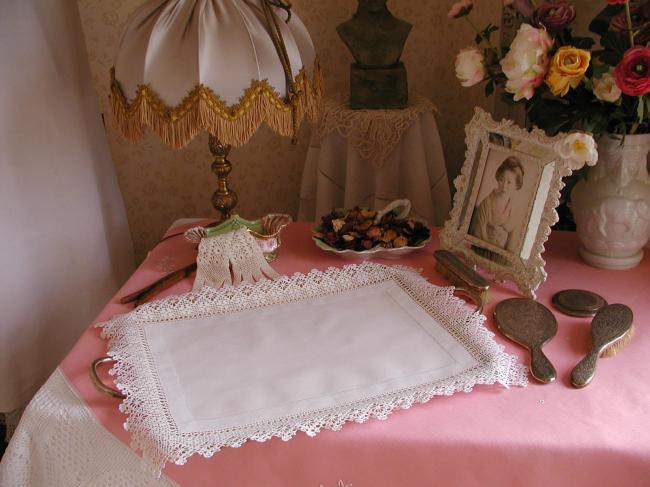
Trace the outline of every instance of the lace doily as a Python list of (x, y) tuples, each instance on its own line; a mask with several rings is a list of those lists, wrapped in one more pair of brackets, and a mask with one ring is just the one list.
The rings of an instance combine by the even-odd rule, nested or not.
[(193, 287), (195, 291), (207, 286), (218, 288), (225, 284), (238, 285), (243, 281), (252, 282), (258, 281), (266, 276), (270, 278), (275, 278), (279, 276), (269, 265), (256, 241), (244, 227), (237, 230), (221, 235), (200, 240), (197, 262), (197, 273)]
[[(450, 395), (459, 391), (470, 392), (476, 384), (527, 385), (527, 369), (513, 357), (503, 352), (503, 347), (494, 342), (492, 333), (483, 326), (484, 317), (469, 310), (461, 300), (453, 296), (453, 288), (436, 287), (411, 269), (365, 263), (345, 267), (281, 277), (276, 280), (223, 288), (219, 290), (207, 287), (196, 293), (189, 293), (146, 304), (129, 313), (97, 326), (103, 327), (102, 336), (109, 339), (109, 354), (117, 361), (111, 373), (117, 375), (117, 386), (126, 396), (119, 409), (128, 416), (125, 426), (132, 434), (132, 447), (143, 451), (144, 466), (159, 474), (166, 461), (183, 465), (190, 456), (196, 453), (209, 457), (224, 447), (239, 447), (248, 440), (265, 441), (273, 437), (289, 440), (300, 430), (313, 437), (322, 429), (339, 430), (348, 420), (362, 423), (371, 418), (386, 419), (393, 410), (410, 408), (414, 403), (424, 403), (436, 395)], [(206, 431), (182, 432), (173, 420), (147, 342), (144, 326), (197, 317), (223, 316), (248, 310), (261, 310), (285, 303), (293, 303), (362, 289), (384, 283), (399, 286), (416, 304), (419, 311), (436, 320), (450, 338), (470, 356), (474, 365), (451, 377), (369, 397), (334, 407), (327, 407), (239, 426)]]
[(436, 111), (435, 106), (425, 97), (414, 95), (408, 108), (401, 109), (369, 110), (371, 109), (354, 110), (349, 107), (347, 98), (340, 96), (334, 99), (328, 99), (323, 103), (322, 117), (319, 123), (317, 135), (321, 140), (334, 131), (349, 139), (362, 158), (369, 160), (376, 168), (381, 168), (400, 141), (403, 135), (420, 115), (426, 112)]
[(102, 427), (71, 388), (61, 371), (57, 369), (31, 401), (0, 463), (0, 485), (10, 487), (59, 486), (127, 487), (179, 487), (167, 478), (156, 479), (142, 469), (140, 460), (131, 450)]

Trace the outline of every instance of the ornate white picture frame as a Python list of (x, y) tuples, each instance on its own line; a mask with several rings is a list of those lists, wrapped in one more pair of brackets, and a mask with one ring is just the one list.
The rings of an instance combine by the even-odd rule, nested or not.
[(474, 117), (466, 127), (466, 158), (460, 174), (454, 181), (456, 192), (450, 217), (440, 234), (441, 247), (463, 256), (468, 263), (477, 265), (492, 273), (495, 279), (514, 281), (522, 292), (535, 298), (535, 290), (547, 279), (542, 254), (552, 226), (559, 219), (556, 210), (563, 185), (562, 178), (572, 173), (568, 163), (559, 156), (555, 149), (566, 135), (548, 137), (539, 129), (530, 132), (517, 126), (510, 120), (494, 121), (489, 113), (476, 107)]

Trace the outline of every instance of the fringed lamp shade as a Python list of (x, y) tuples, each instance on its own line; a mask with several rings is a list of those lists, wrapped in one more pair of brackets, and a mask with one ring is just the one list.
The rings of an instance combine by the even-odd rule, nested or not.
[(313, 45), (306, 28), (283, 0), (151, 0), (140, 7), (128, 21), (111, 74), (111, 104), (115, 125), (133, 143), (140, 138), (146, 127), (150, 127), (167, 144), (175, 148), (184, 147), (198, 132), (207, 131), (211, 136), (211, 149), (226, 148), (245, 144), (263, 122), (280, 135), (293, 137), (304, 118), (315, 120), (320, 106), (321, 80)]

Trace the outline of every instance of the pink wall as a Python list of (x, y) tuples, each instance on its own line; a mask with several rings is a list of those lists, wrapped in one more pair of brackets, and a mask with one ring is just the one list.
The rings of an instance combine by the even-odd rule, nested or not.
[(123, 205), (100, 117), (96, 95), (91, 84), (89, 67), (76, 2), (61, 0), (22, 0), (2, 2), (0, 21), (0, 195), (0, 413), (20, 407), (44, 381), (104, 303), (133, 269), (132, 245)]

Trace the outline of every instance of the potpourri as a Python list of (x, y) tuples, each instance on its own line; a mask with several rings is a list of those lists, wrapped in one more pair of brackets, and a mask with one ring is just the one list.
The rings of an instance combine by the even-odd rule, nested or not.
[(378, 247), (389, 248), (415, 247), (421, 244), (430, 237), (430, 231), (427, 225), (413, 218), (397, 219), (395, 212), (387, 212), (376, 224), (377, 211), (364, 208), (356, 207), (352, 209), (335, 209), (329, 214), (322, 217), (322, 224), (312, 231), (314, 237), (321, 240), (331, 247), (340, 250), (348, 250), (363, 251)]

